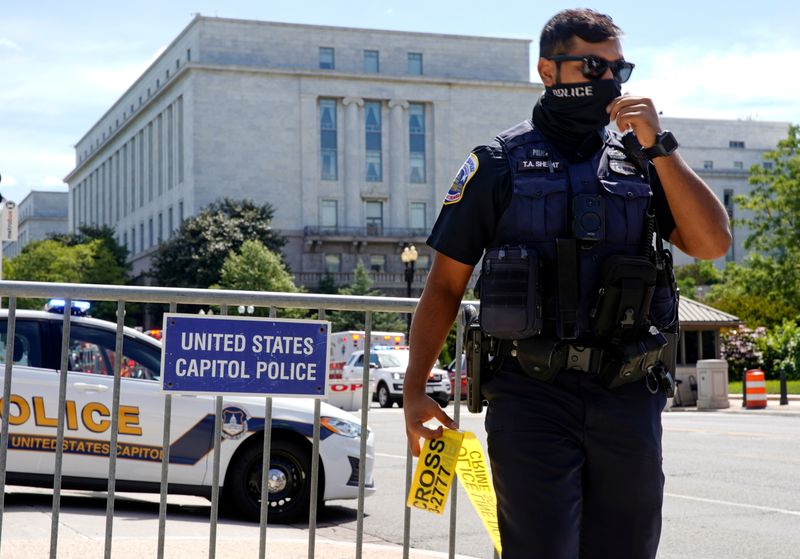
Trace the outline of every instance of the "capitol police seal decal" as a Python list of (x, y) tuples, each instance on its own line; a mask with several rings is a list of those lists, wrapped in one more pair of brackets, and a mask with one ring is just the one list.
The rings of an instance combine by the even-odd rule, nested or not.
[(248, 430), (248, 417), (246, 412), (242, 409), (238, 407), (226, 407), (222, 413), (222, 428), (221, 433), (223, 438), (235, 440), (244, 436)]
[(444, 202), (445, 205), (457, 203), (462, 199), (465, 188), (468, 183), (478, 170), (479, 162), (477, 156), (471, 152), (467, 159), (462, 166), (454, 179), (448, 192), (445, 197)]

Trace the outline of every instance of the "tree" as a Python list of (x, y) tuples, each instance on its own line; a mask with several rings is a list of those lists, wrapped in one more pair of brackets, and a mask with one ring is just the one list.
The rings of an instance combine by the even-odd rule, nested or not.
[(720, 282), (722, 278), (722, 273), (716, 269), (711, 261), (701, 261), (693, 263), (675, 267), (675, 275), (681, 295), (693, 298), (695, 297), (695, 288), (698, 286), (708, 286), (716, 284)]
[(750, 233), (745, 244), (746, 248), (758, 250), (765, 254), (778, 258), (784, 258), (790, 255), (796, 256), (800, 250), (800, 126), (791, 126), (786, 139), (779, 141), (777, 148), (765, 154), (763, 159), (771, 165), (754, 165), (750, 170), (749, 182), (754, 188), (747, 194), (736, 197), (736, 202), (744, 208), (753, 211), (752, 217), (737, 221), (749, 227)]
[[(97, 238), (85, 243), (68, 246), (57, 240), (53, 239), (32, 242), (25, 246), (19, 255), (8, 261), (4, 268), (7, 279), (26, 281), (105, 284), (124, 284), (126, 279), (124, 269), (102, 239)], [(37, 299), (19, 300), (19, 308), (42, 308), (45, 300)], [(109, 313), (102, 305), (94, 315), (104, 317)]]
[[(268, 249), (260, 241), (248, 240), (242, 244), (240, 251), (230, 253), (224, 262), (221, 271), (219, 284), (211, 287), (226, 289), (258, 291), (285, 292), (293, 293), (301, 291), (294, 284), (292, 275), (288, 271), (278, 255)], [(267, 309), (260, 308), (256, 311), (255, 315), (264, 316), (268, 314)]]
[(66, 246), (73, 246), (90, 243), (93, 240), (100, 240), (105, 247), (114, 257), (118, 265), (127, 273), (131, 265), (127, 264), (128, 253), (128, 249), (116, 241), (114, 229), (105, 225), (101, 226), (81, 225), (78, 229), (78, 233), (73, 233), (59, 234), (55, 233), (48, 235), (48, 239), (57, 241)]
[[(372, 282), (363, 263), (360, 259), (354, 272), (354, 282), (350, 285), (339, 289), (338, 293), (342, 295), (375, 296), (384, 295), (378, 290), (372, 289)], [(357, 330), (363, 330), (365, 325), (365, 313), (361, 311), (331, 311), (327, 317), (332, 323), (332, 331)], [(375, 312), (372, 316), (372, 329), (378, 331), (405, 331), (406, 325), (403, 315), (396, 313), (387, 313)]]
[(751, 167), (749, 181), (753, 186), (751, 193), (736, 197), (737, 203), (752, 212), (752, 217), (736, 220), (751, 230), (744, 246), (753, 251), (741, 265), (729, 264), (725, 269), (721, 283), (712, 287), (707, 302), (738, 316), (749, 325), (775, 327), (787, 320), (800, 318), (800, 216), (800, 126), (791, 126), (786, 139), (780, 141), (776, 149), (765, 154), (764, 160), (772, 165)]
[(270, 225), (275, 209), (269, 204), (257, 205), (251, 200), (238, 201), (227, 198), (211, 204), (195, 216), (184, 221), (177, 235), (162, 245), (154, 259), (153, 274), (161, 286), (206, 288), (219, 283), (224, 262), (231, 252), (239, 251), (246, 240), (257, 240), (270, 251), (279, 254), (287, 240), (272, 230)]

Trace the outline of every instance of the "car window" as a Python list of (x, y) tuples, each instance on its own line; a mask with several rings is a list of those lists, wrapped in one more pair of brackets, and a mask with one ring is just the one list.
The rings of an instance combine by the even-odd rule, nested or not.
[[(41, 354), (41, 342), (39, 325), (36, 321), (17, 319), (15, 326), (15, 342), (13, 358), (13, 362), (19, 365), (38, 367), (42, 367)], [(3, 318), (0, 322), (0, 363), (5, 363), (8, 343), (7, 336), (7, 331), (8, 327), (7, 318)]]
[(379, 367), (381, 367), (381, 363), (376, 353), (371, 353), (370, 356), (370, 363), (374, 364)]
[(352, 365), (356, 367), (361, 366), (363, 367), (363, 363), (364, 359), (363, 358), (363, 354), (361, 355), (359, 355), (354, 364)]
[(399, 351), (395, 352), (391, 352), (381, 353), (380, 358), (382, 363), (381, 367), (407, 367), (408, 363), (408, 353), (403, 351)]
[[(73, 324), (70, 329), (69, 370), (102, 375), (113, 375), (116, 341), (115, 333), (113, 331)], [(156, 348), (125, 335), (123, 343), (123, 359), (120, 371), (121, 377), (157, 380), (160, 376), (160, 351)]]

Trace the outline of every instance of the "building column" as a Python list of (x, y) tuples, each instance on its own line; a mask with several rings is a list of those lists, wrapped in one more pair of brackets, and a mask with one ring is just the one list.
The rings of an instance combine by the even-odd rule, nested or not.
[(359, 133), (359, 108), (364, 106), (364, 99), (353, 97), (345, 97), (342, 102), (345, 108), (344, 139), (344, 175), (343, 179), (344, 189), (344, 225), (350, 227), (363, 226), (360, 186), (361, 182), (360, 177), (360, 168), (362, 137)]
[(391, 214), (391, 221), (390, 226), (394, 228), (408, 228), (408, 184), (405, 178), (408, 165), (407, 122), (407, 110), (409, 105), (408, 101), (395, 99), (389, 101), (388, 106), (391, 113), (388, 157), (390, 181), (389, 185)]

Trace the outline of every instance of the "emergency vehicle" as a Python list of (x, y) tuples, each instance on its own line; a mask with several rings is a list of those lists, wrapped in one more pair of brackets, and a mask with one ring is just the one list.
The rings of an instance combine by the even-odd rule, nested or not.
[[(370, 375), (370, 387), (373, 393), (373, 400), (377, 400), (382, 408), (391, 408), (395, 402), (401, 408), (403, 404), (402, 390), (409, 358), (409, 350), (407, 346), (383, 346), (379, 345), (371, 348), (369, 359)], [(441, 407), (446, 407), (450, 401), (451, 393), (451, 387), (447, 371), (434, 367), (430, 372), (426, 385), (426, 393), (439, 403)], [(343, 379), (363, 379), (364, 353), (361, 349), (353, 353), (343, 368)]]
[[(7, 484), (53, 487), (57, 422), (62, 315), (51, 312), (18, 310), (16, 314), (10, 403), (7, 466)], [(77, 315), (71, 319), (69, 344), (62, 487), (76, 489), (107, 490), (116, 324)], [(161, 341), (125, 327), (121, 371), (117, 480), (117, 491), (160, 492), (164, 399), (160, 384)], [(274, 398), (269, 479), (269, 519), (284, 522), (307, 518), (310, 497), (311, 447), (314, 421), (313, 400), (302, 398)], [(220, 467), (221, 504), (242, 517), (259, 519), (265, 397), (224, 397)], [(169, 492), (211, 497), (215, 401), (213, 396), (172, 395)], [(359, 418), (322, 402), (320, 445), (320, 501), (358, 498), (360, 439), (362, 432)], [(374, 436), (368, 431), (365, 480), (367, 496), (373, 493)], [(7, 310), (0, 311), (0, 361), (5, 363), (8, 341)], [(6, 368), (0, 364), (0, 387)]]
[[(363, 350), (366, 335), (364, 331), (351, 331), (338, 332), (330, 334), (330, 379), (342, 379), (342, 369), (354, 351)], [(401, 332), (371, 331), (370, 344), (371, 348), (378, 346), (405, 346), (407, 337)]]

